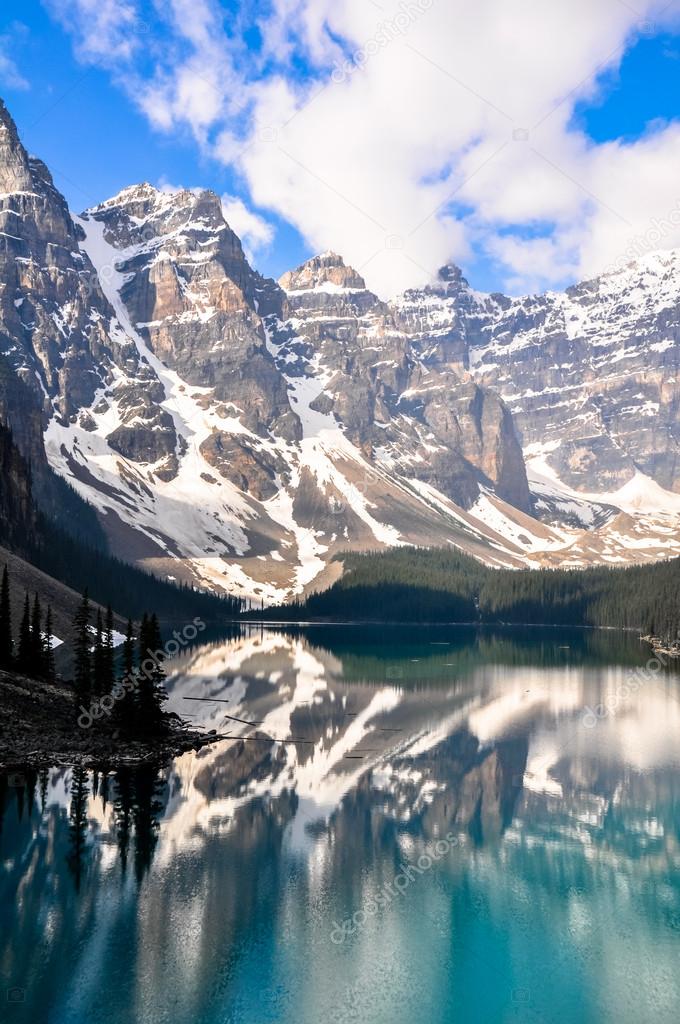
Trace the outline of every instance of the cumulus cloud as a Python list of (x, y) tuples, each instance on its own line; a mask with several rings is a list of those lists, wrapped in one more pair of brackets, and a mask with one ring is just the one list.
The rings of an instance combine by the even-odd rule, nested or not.
[(114, 69), (122, 62), (130, 60), (140, 48), (140, 42), (147, 24), (141, 17), (133, 0), (45, 0), (46, 5), (52, 13), (74, 37), (76, 54), (81, 60)]
[(29, 83), (20, 72), (16, 62), (11, 53), (16, 44), (16, 37), (26, 34), (26, 27), (22, 24), (15, 22), (10, 28), (10, 34), (0, 35), (0, 86), (11, 89), (24, 90), (29, 88)]
[(274, 229), (272, 224), (247, 207), (241, 198), (224, 194), (221, 199), (224, 216), (232, 230), (238, 235), (242, 242), (248, 258), (252, 260), (255, 255), (270, 245), (274, 237)]
[[(640, 36), (676, 24), (678, 16), (665, 0), (640, 0), (634, 5), (586, 0), (476, 0), (382, 0), (379, 6), (360, 0), (273, 0), (266, 6), (242, 3), (239, 16), (226, 23), (223, 7), (212, 0), (172, 0), (156, 9), (162, 20), (150, 35), (164, 43), (140, 60), (138, 39), (129, 40), (123, 84), (159, 130), (191, 130), (203, 151), (240, 172), (257, 207), (275, 211), (299, 229), (312, 249), (339, 249), (383, 296), (431, 277), (442, 262), (482, 257), (496, 265), (499, 279), (512, 290), (543, 288), (598, 272), (615, 262), (642, 237), (651, 238), (654, 222), (668, 218), (680, 199), (676, 173), (680, 146), (678, 123), (656, 124), (637, 142), (592, 143), (572, 121), (576, 102), (598, 96), (603, 74), (617, 71), (624, 53)], [(96, 62), (107, 31), (119, 47), (120, 25), (140, 24), (133, 0), (99, 0), (97, 8), (108, 11), (92, 41), (84, 43), (94, 30), (73, 23), (94, 0), (49, 0), (70, 10), (79, 53)], [(672, 224), (658, 245), (680, 245), (680, 226)], [(258, 21), (258, 45), (243, 31)], [(252, 243), (268, 244), (259, 228)]]

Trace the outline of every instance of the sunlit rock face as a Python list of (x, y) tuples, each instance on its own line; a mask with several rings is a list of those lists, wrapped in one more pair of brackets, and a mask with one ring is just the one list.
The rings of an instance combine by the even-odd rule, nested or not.
[(436, 365), (452, 362), (470, 369), (475, 379), (501, 394), (512, 412), (526, 452), (543, 455), (561, 480), (579, 490), (593, 492), (615, 491), (641, 471), (666, 489), (680, 491), (680, 452), (676, 426), (680, 386), (678, 379), (678, 342), (680, 334), (680, 251), (652, 253), (620, 269), (561, 292), (517, 298), (474, 292), (456, 267), (444, 267), (433, 287), (407, 292), (396, 301), (398, 321), (410, 331), (427, 361)]
[(124, 335), (103, 292), (97, 272), (81, 247), (84, 236), (42, 162), (27, 155), (18, 137), (14, 123), (4, 106), (0, 106), (0, 215), (4, 224), (0, 250), (0, 354), (7, 369), (0, 392), (0, 413), (8, 419), (24, 452), (39, 464), (45, 457), (39, 430), (53, 417), (61, 424), (81, 424), (86, 431), (93, 423), (87, 412), (93, 406), (102, 411), (115, 396), (120, 415), (111, 436), (111, 448), (126, 454), (143, 449), (147, 462), (173, 461), (176, 440), (171, 416), (158, 406), (159, 382), (130, 339)]
[(440, 488), (443, 501), (468, 509), (486, 488), (529, 509), (526, 479), (512, 419), (496, 396), (449, 370), (436, 383), (410, 350), (408, 337), (396, 327), (389, 309), (367, 290), (361, 277), (334, 254), (324, 254), (285, 276), (281, 286), (252, 270), (215, 194), (205, 191), (163, 192), (147, 184), (135, 186), (74, 218), (42, 163), (27, 156), (5, 107), (0, 111), (0, 211), (4, 218), (0, 315), (2, 370), (0, 413), (10, 421), (19, 445), (37, 464), (46, 460), (98, 509), (114, 549), (156, 569), (184, 578), (270, 600), (301, 591), (324, 573), (334, 554), (347, 546), (362, 550), (395, 543), (441, 543), (461, 533), (482, 549), (486, 542), (408, 484), (411, 479)]
[(494, 565), (581, 565), (667, 557), (680, 551), (680, 512), (675, 423), (677, 407), (678, 254), (654, 254), (621, 271), (558, 294), (518, 299), (475, 293), (455, 266), (443, 268), (434, 284), (384, 303), (370, 291), (360, 273), (332, 251), (314, 257), (274, 282), (252, 269), (216, 195), (204, 190), (162, 191), (148, 184), (133, 185), (75, 218), (43, 163), (27, 154), (4, 105), (0, 110), (0, 413), (38, 473), (48, 464), (96, 508), (114, 551), (156, 572), (263, 602), (279, 601), (328, 584), (342, 571), (336, 555), (400, 544), (453, 545)]
[(189, 385), (210, 388), (213, 399), (236, 410), (244, 426), (260, 436), (270, 431), (290, 441), (299, 436), (299, 424), (289, 405), (286, 387), (267, 350), (260, 312), (281, 305), (278, 288), (252, 270), (246, 259), (240, 242), (225, 221), (219, 197), (209, 191), (164, 193), (147, 184), (125, 189), (120, 195), (88, 212), (88, 219), (103, 227), (103, 240), (112, 247), (117, 269), (125, 278), (119, 294), (133, 325), (161, 361), (176, 372)]
[(510, 414), (494, 392), (474, 383), (462, 365), (427, 365), (391, 307), (369, 292), (362, 277), (333, 252), (315, 257), (279, 280), (285, 290), (287, 317), (279, 356), (302, 373), (316, 370), (326, 377), (322, 408), (333, 413), (353, 441), (371, 457), (404, 475), (428, 482), (450, 498), (469, 508), (480, 494), (480, 482), (494, 489), (498, 495), (526, 512), (531, 505), (521, 452)]

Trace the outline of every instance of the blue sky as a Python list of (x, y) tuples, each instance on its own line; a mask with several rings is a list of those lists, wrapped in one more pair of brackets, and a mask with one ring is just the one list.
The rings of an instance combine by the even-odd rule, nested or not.
[[(22, 0), (21, 4), (9, 4), (0, 13), (0, 35), (12, 41), (6, 49), (28, 87), (0, 80), (0, 92), (17, 124), (24, 146), (47, 162), (58, 188), (66, 197), (73, 212), (79, 212), (106, 199), (128, 185), (140, 181), (210, 188), (221, 195), (225, 193), (248, 196), (231, 169), (203, 154), (187, 128), (170, 134), (157, 131), (111, 80), (107, 71), (78, 62), (73, 51), (72, 39), (50, 15), (39, 0)], [(257, 268), (264, 274), (277, 277), (312, 254), (299, 233), (271, 210), (266, 216), (275, 225), (275, 243), (257, 253)]]
[[(311, 28), (308, 4), (261, 6), (198, 0), (191, 10), (205, 6), (203, 21), (191, 26), (187, 7), (173, 24), (150, 1), (135, 9), (135, 0), (100, 0), (110, 13), (95, 42), (88, 34), (88, 0), (25, 0), (4, 5), (0, 20), (0, 89), (28, 149), (46, 161), (75, 212), (137, 181), (207, 187), (242, 200), (270, 225), (271, 240), (258, 246), (254, 261), (261, 272), (277, 276), (322, 247), (341, 250), (385, 291), (431, 274), (446, 257), (458, 260), (476, 288), (494, 290), (563, 285), (625, 252), (628, 240), (646, 237), (651, 223), (680, 200), (680, 168), (674, 164), (678, 195), (658, 192), (677, 153), (675, 133), (680, 115), (680, 36), (667, 11), (642, 22), (619, 11), (605, 26), (617, 52), (598, 69), (596, 40), (578, 37), (573, 44), (573, 96), (567, 88), (570, 67), (553, 82), (551, 65), (508, 65), (507, 75), (527, 74), (527, 92), (545, 76), (547, 109), (556, 108), (536, 144), (534, 133), (520, 158), (519, 143), (497, 145), (496, 105), (504, 106), (506, 90), (454, 55), (445, 67), (436, 48), (447, 24), (436, 25), (428, 8), (390, 46), (374, 41), (375, 56), (364, 66), (366, 40), (378, 40), (382, 20), (369, 27), (349, 0), (340, 22), (337, 6)], [(656, 193), (656, 200), (629, 209), (625, 190), (609, 203), (610, 183), (627, 179)], [(209, 81), (209, 105), (219, 93), (213, 114), (203, 117), (199, 102), (176, 84), (199, 61), (191, 86)], [(404, 207), (429, 211), (428, 201), (445, 198), (415, 231), (404, 218)], [(431, 96), (447, 103), (432, 126), (417, 123)], [(359, 61), (337, 86), (327, 87), (342, 58)], [(401, 94), (398, 57), (406, 75), (408, 60), (415, 60), (410, 93)], [(136, 18), (109, 39), (112, 20), (134, 10)], [(403, 124), (394, 118), (389, 89), (404, 107)], [(537, 49), (549, 29), (534, 18)], [(536, 175), (533, 201), (523, 190), (528, 175)], [(128, 25), (136, 44), (127, 52), (124, 36)], [(521, 96), (531, 125), (539, 120)], [(241, 108), (233, 109), (239, 88), (245, 97)], [(661, 244), (680, 244), (672, 232)], [(608, 55), (608, 38), (598, 52)], [(451, 87), (451, 104), (441, 93)], [(579, 216), (586, 227), (574, 230)]]
[(649, 125), (659, 120), (670, 121), (680, 116), (680, 36), (663, 32), (645, 35), (627, 52), (618, 71), (603, 74), (600, 79), (603, 89), (600, 101), (581, 103), (576, 106), (575, 120), (582, 125), (589, 137), (599, 142), (617, 139), (635, 140), (647, 131)]

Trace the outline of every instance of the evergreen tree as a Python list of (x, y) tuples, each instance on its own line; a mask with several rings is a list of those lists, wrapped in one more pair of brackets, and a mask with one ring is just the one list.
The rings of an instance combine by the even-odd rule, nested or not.
[(38, 779), (38, 772), (34, 769), (29, 768), (25, 769), (26, 789), (28, 815), (29, 819), (32, 817), (35, 806), (35, 799), (36, 787)]
[(67, 863), (73, 875), (76, 890), (79, 891), (87, 846), (86, 841), (88, 822), (87, 816), (88, 788), (87, 770), (81, 764), (73, 768), (71, 788), (71, 802), (69, 816), (69, 849), (67, 857)]
[(113, 622), (113, 613), (110, 603), (106, 610), (105, 627), (103, 637), (102, 672), (103, 680), (103, 693), (110, 693), (113, 687), (115, 678), (114, 663)]
[(161, 635), (158, 620), (155, 614), (148, 616), (145, 612), (140, 629), (140, 656), (138, 698), (139, 726), (142, 733), (156, 733), (162, 730), (163, 721), (162, 714), (162, 704), (167, 698), (163, 683), (166, 677), (162, 665), (164, 658)]
[(159, 797), (162, 786), (158, 768), (152, 765), (142, 765), (135, 770), (133, 778), (134, 784), (132, 811), (135, 837), (134, 860), (135, 875), (138, 883), (141, 883), (150, 866), (158, 840), (160, 827), (159, 820), (163, 805)]
[(77, 699), (80, 703), (86, 703), (90, 700), (92, 685), (92, 669), (90, 619), (90, 606), (88, 594), (86, 589), (76, 613), (74, 621), (74, 649), (75, 653), (74, 682)]
[(116, 839), (120, 856), (123, 876), (126, 871), (133, 822), (132, 811), (132, 806), (134, 794), (133, 779), (133, 770), (128, 767), (122, 767), (116, 774), (115, 779), (116, 795), (114, 801), (114, 816)]
[(28, 675), (30, 674), (33, 660), (32, 657), (32, 643), (30, 606), (28, 593), (26, 592), (23, 612), (20, 626), (17, 659), (17, 670), (21, 673)]
[(46, 807), (47, 796), (49, 777), (49, 769), (42, 767), (39, 772), (40, 790), (41, 811), (44, 812)]
[(132, 619), (128, 620), (125, 640), (123, 644), (123, 659), (121, 681), (125, 692), (116, 705), (116, 716), (120, 727), (128, 734), (134, 732), (136, 725), (136, 715), (137, 709), (136, 690), (137, 682), (135, 670), (135, 644)]
[(93, 689), (95, 696), (100, 697), (105, 693), (104, 666), (103, 623), (101, 609), (98, 607), (96, 615), (96, 624), (94, 646), (92, 657), (92, 661)]
[(12, 666), (13, 654), (10, 595), (9, 581), (7, 565), (5, 565), (0, 590), (0, 668), (8, 669)]
[(124, 676), (132, 677), (134, 673), (134, 636), (132, 619), (128, 619), (125, 641), (123, 645), (123, 670)]
[(56, 677), (54, 654), (52, 646), (53, 634), (52, 615), (51, 606), (48, 605), (45, 623), (45, 628), (43, 652), (43, 674), (45, 679), (49, 682), (54, 682)]
[(37, 592), (34, 597), (31, 620), (30, 675), (34, 678), (41, 678), (43, 674), (44, 660), (44, 644), (42, 630), (42, 621), (41, 607)]
[(138, 640), (139, 646), (139, 658), (140, 662), (145, 658), (148, 647), (149, 619), (148, 614), (144, 611), (140, 624), (139, 636)]
[(383, 621), (472, 622), (592, 626), (635, 629), (675, 644), (680, 634), (680, 559), (623, 568), (597, 566), (588, 569), (536, 570), (506, 570), (487, 567), (460, 552), (438, 549), (402, 548), (371, 554), (343, 553), (344, 575), (329, 589), (280, 608), (267, 609), (269, 618), (304, 618), (379, 619)]

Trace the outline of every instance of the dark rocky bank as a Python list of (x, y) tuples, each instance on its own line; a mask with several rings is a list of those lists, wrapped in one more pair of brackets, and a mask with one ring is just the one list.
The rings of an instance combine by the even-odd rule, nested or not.
[(167, 730), (163, 735), (132, 739), (121, 737), (114, 723), (104, 719), (85, 730), (76, 724), (77, 710), (73, 691), (67, 683), (59, 682), (52, 684), (27, 678), (14, 673), (0, 671), (0, 769), (29, 764), (33, 767), (79, 764), (89, 768), (106, 765), (112, 769), (167, 760), (192, 749), (197, 750), (221, 738), (215, 733), (206, 734), (190, 728), (175, 714), (166, 715)]

